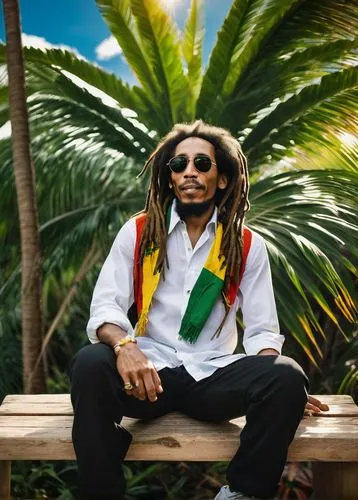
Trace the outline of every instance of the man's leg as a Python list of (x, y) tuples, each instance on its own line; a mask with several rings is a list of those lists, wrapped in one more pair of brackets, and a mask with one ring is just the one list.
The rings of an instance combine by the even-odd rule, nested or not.
[(232, 490), (259, 497), (269, 498), (274, 496), (286, 461), (288, 447), (293, 438), (298, 425), (303, 415), (307, 399), (308, 381), (300, 366), (293, 360), (284, 356), (248, 356), (223, 368), (218, 369), (213, 375), (198, 382), (193, 381), (187, 388), (180, 410), (194, 418), (218, 422), (231, 419), (245, 414), (247, 421), (240, 438), (240, 448), (233, 458), (227, 470), (227, 479)]
[(117, 371), (115, 355), (109, 346), (102, 344), (93, 344), (85, 347), (78, 352), (74, 359), (71, 372), (71, 380), (72, 384), (71, 397), (74, 413), (74, 419), (72, 437), (78, 463), (79, 483), (82, 492), (97, 496), (102, 495), (123, 495), (125, 488), (125, 482), (121, 464), (131, 442), (131, 435), (119, 425), (124, 415), (146, 419), (157, 417), (171, 410), (172, 402), (170, 398), (171, 391), (167, 389), (167, 369), (161, 370), (160, 374), (164, 391), (154, 403), (147, 400), (141, 401), (125, 393), (123, 389), (123, 382)]

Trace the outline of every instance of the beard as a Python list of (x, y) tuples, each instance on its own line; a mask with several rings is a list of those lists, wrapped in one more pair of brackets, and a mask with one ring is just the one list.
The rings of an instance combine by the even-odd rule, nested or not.
[(177, 197), (176, 202), (176, 211), (181, 219), (184, 220), (188, 217), (199, 217), (205, 214), (212, 206), (214, 198), (200, 203), (182, 203)]

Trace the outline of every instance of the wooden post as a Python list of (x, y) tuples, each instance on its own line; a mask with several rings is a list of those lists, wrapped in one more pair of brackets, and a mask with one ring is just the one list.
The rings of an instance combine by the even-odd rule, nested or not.
[(11, 461), (0, 461), (0, 499), (3, 500), (11, 500)]
[(354, 462), (313, 462), (313, 488), (314, 494), (313, 498), (316, 500), (357, 500), (358, 496), (358, 463)]

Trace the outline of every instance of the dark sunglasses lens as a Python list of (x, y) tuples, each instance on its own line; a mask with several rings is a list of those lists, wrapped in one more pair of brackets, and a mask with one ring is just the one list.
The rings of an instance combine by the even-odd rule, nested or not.
[(178, 173), (184, 171), (188, 162), (186, 157), (182, 156), (178, 156), (173, 158), (169, 161), (169, 166), (172, 171)]
[(196, 156), (194, 160), (195, 167), (200, 171), (203, 172), (207, 172), (210, 170), (212, 163), (210, 158), (206, 156)]

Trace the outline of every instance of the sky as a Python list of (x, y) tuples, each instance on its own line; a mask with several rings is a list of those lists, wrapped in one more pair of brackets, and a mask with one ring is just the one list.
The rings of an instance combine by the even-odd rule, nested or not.
[[(23, 44), (39, 47), (53, 46), (64, 46), (73, 50), (90, 61), (95, 62), (107, 70), (116, 74), (131, 84), (135, 83), (135, 79), (120, 53), (120, 49), (110, 32), (96, 5), (95, 0), (19, 0), (20, 4), (23, 39)], [(233, 0), (204, 0), (204, 11), (206, 32), (203, 52), (204, 66), (207, 62), (210, 52), (215, 42), (217, 32), (230, 8)], [(170, 11), (179, 28), (183, 29), (190, 4), (190, 0), (161, 0)], [(5, 36), (2, 0), (0, 0), (1, 9), (0, 18), (0, 39), (5, 42)]]

